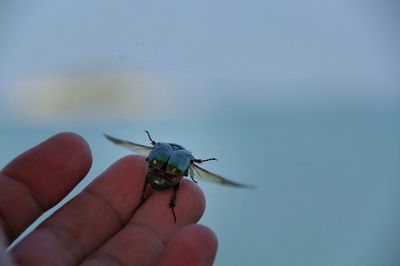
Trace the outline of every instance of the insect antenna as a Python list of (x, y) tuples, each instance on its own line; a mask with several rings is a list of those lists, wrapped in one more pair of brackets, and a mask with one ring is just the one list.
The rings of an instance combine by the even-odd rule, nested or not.
[(201, 163), (213, 160), (218, 161), (218, 159), (214, 158), (209, 158), (207, 159), (203, 159), (205, 160), (199, 159), (194, 159), (193, 161), (196, 163)]
[(155, 145), (156, 143), (151, 137), (149, 132), (146, 130), (145, 131), (148, 136), (148, 138), (149, 138), (152, 145)]

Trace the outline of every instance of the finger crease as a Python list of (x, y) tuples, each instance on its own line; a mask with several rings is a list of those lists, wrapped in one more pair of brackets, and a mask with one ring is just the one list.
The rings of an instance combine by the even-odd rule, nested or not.
[(144, 231), (154, 236), (154, 238), (158, 240), (163, 246), (164, 247), (166, 246), (166, 242), (164, 242), (163, 238), (162, 238), (160, 233), (146, 223), (142, 221), (138, 220), (132, 220), (128, 225), (140, 228)]
[[(46, 211), (48, 209), (43, 206), (42, 205), (38, 199), (38, 198), (34, 192), (27, 186), (25, 185), (20, 181), (19, 180), (6, 175), (4, 176), (9, 179), (10, 182), (13, 182), (20, 187), (25, 190), (28, 194), (33, 200), (34, 201), (38, 208), (42, 213)], [(17, 176), (16, 178), (18, 178)]]
[(124, 219), (113, 205), (108, 201), (102, 197), (98, 195), (94, 192), (88, 189), (85, 190), (81, 192), (81, 193), (85, 194), (95, 199), (96, 200), (100, 201), (106, 205), (114, 214), (114, 215), (117, 219), (120, 225), (121, 226), (122, 226), (127, 223), (127, 219)]
[(81, 254), (85, 254), (85, 250), (80, 241), (76, 238), (67, 230), (62, 227), (55, 224), (51, 224), (47, 223), (44, 227), (39, 229), (48, 231), (55, 239), (56, 244), (59, 248), (60, 252), (62, 252), (65, 256), (70, 258), (72, 262), (76, 261), (84, 255)]
[(102, 252), (98, 251), (100, 252), (97, 252), (96, 256), (92, 258), (91, 259), (98, 262), (102, 265), (111, 266), (120, 266), (124, 265), (123, 263), (119, 261), (117, 257), (110, 255), (106, 253)]

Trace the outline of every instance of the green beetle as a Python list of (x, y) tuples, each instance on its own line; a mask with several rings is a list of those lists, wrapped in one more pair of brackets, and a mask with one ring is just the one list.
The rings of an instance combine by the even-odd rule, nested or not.
[(174, 222), (176, 222), (176, 217), (174, 209), (177, 195), (181, 179), (185, 176), (189, 176), (197, 184), (196, 178), (215, 183), (236, 187), (242, 187), (251, 188), (252, 186), (235, 182), (227, 179), (219, 175), (210, 172), (196, 165), (207, 161), (218, 160), (215, 158), (203, 159), (196, 159), (191, 152), (187, 150), (182, 146), (177, 144), (171, 143), (155, 142), (146, 129), (147, 134), (152, 146), (147, 146), (120, 139), (104, 134), (107, 139), (113, 143), (122, 146), (142, 155), (147, 156), (146, 160), (148, 164), (145, 182), (143, 188), (140, 203), (135, 211), (145, 202), (146, 198), (147, 185), (150, 184), (154, 190), (159, 191), (169, 189), (173, 189), (173, 194), (169, 203), (169, 207), (173, 213)]

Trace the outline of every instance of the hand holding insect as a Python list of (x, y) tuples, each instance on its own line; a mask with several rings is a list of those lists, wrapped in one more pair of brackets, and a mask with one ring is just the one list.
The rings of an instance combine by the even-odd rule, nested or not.
[[(75, 265), (79, 264), (90, 265), (101, 262), (104, 266), (118, 261), (121, 265), (146, 265), (159, 263), (159, 265), (184, 265), (188, 259), (198, 265), (211, 265), (215, 255), (217, 242), (214, 234), (206, 227), (194, 224), (199, 220), (204, 209), (204, 196), (197, 185), (187, 179), (181, 183), (179, 196), (183, 202), (175, 207), (180, 219), (175, 223), (170, 222), (170, 213), (164, 202), (170, 197), (163, 193), (155, 193), (133, 217), (132, 212), (138, 205), (137, 199), (142, 195), (142, 186), (145, 179), (146, 161), (141, 156), (128, 156), (115, 163), (99, 176), (84, 190), (57, 211), (7, 253), (0, 251), (0, 265), (11, 265), (7, 260), (10, 256), (20, 265)], [(91, 154), (87, 143), (79, 136), (69, 133), (64, 133), (55, 136), (22, 154), (6, 166), (0, 173), (0, 229), (4, 230), (6, 241), (13, 241), (30, 224), (39, 216), (58, 202), (86, 175), (91, 165)]]

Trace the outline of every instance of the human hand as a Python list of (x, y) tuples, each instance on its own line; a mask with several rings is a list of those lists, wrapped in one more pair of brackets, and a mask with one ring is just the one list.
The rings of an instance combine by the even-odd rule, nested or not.
[(17, 157), (0, 172), (0, 230), (0, 265), (10, 265), (14, 262), (19, 265), (203, 265), (212, 265), (217, 247), (217, 241), (213, 232), (204, 226), (195, 224), (202, 216), (205, 206), (204, 195), (196, 184), (186, 179), (182, 180), (175, 209), (177, 222), (173, 222), (168, 204), (172, 191), (158, 192), (151, 195), (132, 217), (132, 212), (139, 203), (146, 170), (146, 162), (142, 156), (127, 156), (116, 162), (100, 175), (87, 187), (45, 221), (7, 253), (3, 251), (2, 240), (11, 242), (39, 216), (58, 202), (86, 175), (90, 168), (92, 160), (89, 145), (80, 137), (71, 133), (61, 133), (47, 140)]

